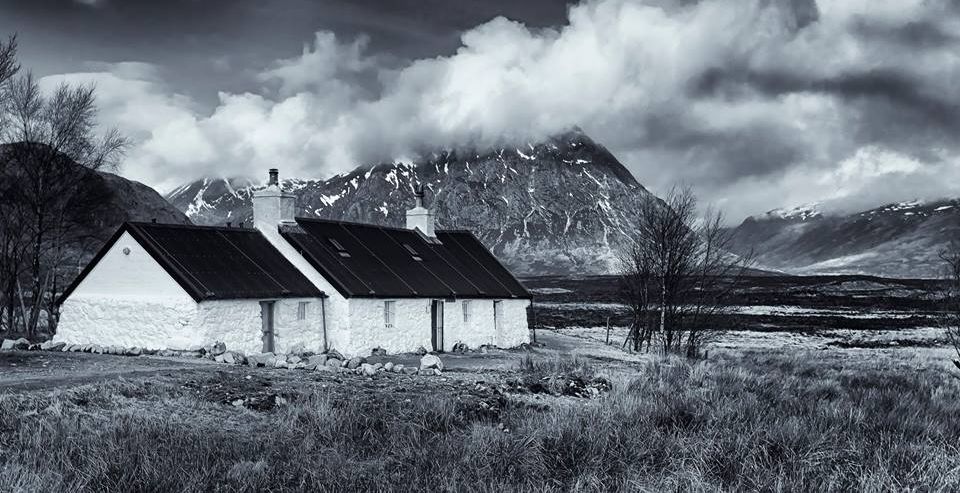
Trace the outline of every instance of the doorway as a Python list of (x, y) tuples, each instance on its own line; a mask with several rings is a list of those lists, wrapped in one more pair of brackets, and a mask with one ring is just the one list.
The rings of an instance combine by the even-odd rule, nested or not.
[(439, 352), (443, 352), (443, 333), (444, 311), (444, 300), (432, 300), (431, 305), (431, 335), (433, 350)]
[(273, 352), (275, 348), (274, 339), (275, 317), (275, 301), (260, 301), (262, 325), (262, 353)]

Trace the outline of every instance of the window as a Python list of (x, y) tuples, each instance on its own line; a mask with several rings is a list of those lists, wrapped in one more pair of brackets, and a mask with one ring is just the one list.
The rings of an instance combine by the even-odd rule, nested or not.
[(463, 317), (463, 322), (465, 326), (469, 323), (470, 313), (470, 301), (463, 301), (462, 303)]
[(297, 320), (301, 321), (306, 319), (307, 309), (309, 302), (299, 302), (297, 312)]
[(395, 301), (384, 301), (384, 315), (385, 327), (390, 328), (394, 327), (395, 319)]
[(403, 244), (403, 246), (412, 256), (414, 260), (418, 261), (422, 261), (422, 258), (415, 249), (408, 244)]
[(348, 258), (352, 256), (347, 252), (345, 248), (339, 241), (334, 238), (328, 238), (328, 241), (334, 248), (341, 257)]

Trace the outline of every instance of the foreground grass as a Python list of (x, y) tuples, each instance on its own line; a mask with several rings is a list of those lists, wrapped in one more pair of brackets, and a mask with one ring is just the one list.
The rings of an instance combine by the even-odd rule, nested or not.
[[(306, 393), (291, 404), (264, 414), (195, 399), (174, 385), (113, 384), (49, 394), (0, 396), (0, 491), (64, 491), (481, 490), (485, 491), (723, 489), (750, 490), (845, 490), (960, 489), (960, 386), (946, 373), (848, 364), (842, 360), (825, 361), (809, 356), (757, 356), (692, 364), (674, 358), (654, 362), (602, 398), (543, 410), (516, 405), (507, 407), (498, 419), (483, 417), (443, 394), (400, 402), (331, 401), (322, 393)], [(582, 363), (524, 361), (525, 371), (544, 375), (554, 370), (591, 371)]]

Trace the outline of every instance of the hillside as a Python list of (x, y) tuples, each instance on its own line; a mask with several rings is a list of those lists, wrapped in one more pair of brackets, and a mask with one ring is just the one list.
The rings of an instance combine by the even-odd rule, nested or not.
[[(284, 186), (298, 195), (299, 215), (400, 226), (404, 224), (406, 210), (412, 206), (414, 186), (422, 183), (428, 188), (427, 201), (437, 212), (439, 228), (470, 229), (517, 274), (556, 274), (609, 273), (616, 270), (616, 246), (633, 226), (640, 202), (649, 193), (612, 154), (578, 130), (519, 148), (502, 148), (484, 152), (459, 150), (439, 152), (414, 162), (364, 166), (326, 180), (283, 179)], [(167, 195), (167, 199), (197, 224), (251, 221), (251, 194), (260, 187), (244, 179), (205, 179), (184, 185)]]
[(735, 229), (735, 251), (739, 253), (753, 249), (758, 256), (759, 267), (799, 274), (864, 274), (888, 277), (916, 278), (937, 277), (941, 272), (939, 252), (953, 240), (960, 238), (960, 199), (927, 202), (915, 201), (892, 204), (848, 215), (825, 215), (811, 208), (801, 208), (789, 211), (776, 210), (760, 216), (749, 217)]

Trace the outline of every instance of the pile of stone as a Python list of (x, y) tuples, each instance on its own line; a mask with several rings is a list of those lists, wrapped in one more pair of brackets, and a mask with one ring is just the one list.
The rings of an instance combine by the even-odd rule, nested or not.
[[(439, 357), (428, 353), (424, 348), (417, 352), (422, 356), (418, 367), (407, 366), (391, 362), (381, 363), (368, 363), (367, 359), (361, 356), (346, 358), (336, 350), (330, 350), (324, 353), (317, 354), (299, 349), (288, 354), (261, 353), (246, 355), (241, 352), (227, 350), (226, 343), (218, 342), (206, 347), (197, 346), (182, 350), (165, 349), (161, 350), (148, 349), (137, 347), (105, 346), (93, 344), (76, 344), (49, 341), (39, 344), (32, 344), (26, 339), (21, 338), (16, 340), (6, 339), (2, 341), (1, 350), (31, 350), (75, 352), (129, 356), (152, 355), (167, 357), (179, 357), (206, 358), (219, 363), (235, 365), (247, 365), (253, 367), (282, 368), (332, 373), (349, 373), (367, 376), (372, 376), (382, 373), (391, 373), (411, 375), (438, 376), (442, 374), (443, 364)], [(386, 351), (378, 347), (372, 354), (381, 357), (386, 356)]]

